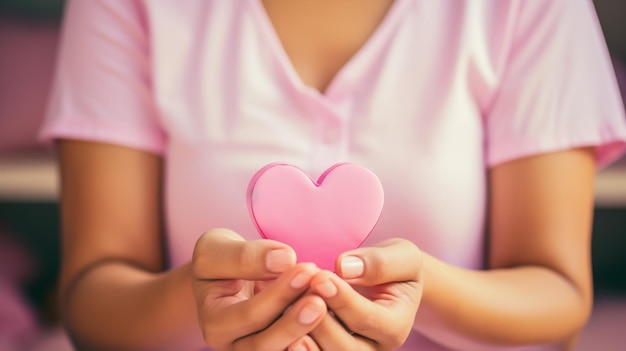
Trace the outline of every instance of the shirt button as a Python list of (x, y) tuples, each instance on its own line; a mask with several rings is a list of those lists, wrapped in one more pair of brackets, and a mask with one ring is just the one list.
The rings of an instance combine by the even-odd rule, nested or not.
[(340, 130), (340, 129), (335, 127), (333, 128), (329, 128), (324, 131), (323, 136), (323, 142), (326, 144), (335, 144), (339, 142), (341, 137)]

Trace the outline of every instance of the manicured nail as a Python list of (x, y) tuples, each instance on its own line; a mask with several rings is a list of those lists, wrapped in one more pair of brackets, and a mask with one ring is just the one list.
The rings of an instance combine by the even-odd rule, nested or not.
[(329, 280), (328, 280), (323, 283), (316, 286), (317, 291), (324, 297), (328, 298), (332, 297), (336, 295), (338, 291), (336, 286)]
[(266, 258), (266, 267), (270, 272), (275, 273), (281, 273), (285, 272), (288, 268), (292, 266), (295, 260), (295, 258), (290, 250), (284, 249), (277, 249), (271, 251), (267, 253)]
[(311, 272), (305, 271), (299, 273), (294, 277), (292, 278), (290, 282), (290, 286), (295, 289), (299, 289), (303, 287), (308, 284), (312, 276)]
[(304, 343), (304, 342), (301, 341), (296, 344), (292, 345), (289, 350), (292, 351), (308, 351), (308, 349)]
[(358, 257), (354, 256), (347, 256), (342, 259), (341, 263), (341, 267), (342, 277), (346, 279), (350, 279), (357, 278), (362, 276), (364, 272), (364, 263), (362, 259)]
[(319, 306), (314, 305), (310, 304), (303, 307), (298, 316), (298, 321), (302, 324), (303, 324), (307, 325), (312, 323), (316, 320), (321, 316), (323, 312), (320, 308)]

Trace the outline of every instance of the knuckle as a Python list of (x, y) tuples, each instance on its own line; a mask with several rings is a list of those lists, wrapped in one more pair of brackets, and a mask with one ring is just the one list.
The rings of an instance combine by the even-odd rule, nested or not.
[(404, 324), (397, 322), (389, 325), (382, 332), (383, 336), (380, 341), (381, 349), (388, 350), (394, 350), (400, 347), (404, 344), (410, 333), (412, 328), (412, 324)]
[(211, 274), (208, 268), (208, 266), (205, 258), (201, 257), (194, 257), (191, 262), (190, 272), (191, 276), (194, 282), (203, 280), (210, 279)]
[(216, 348), (220, 348), (218, 347), (223, 344), (223, 342), (220, 338), (220, 333), (216, 331), (214, 327), (212, 326), (205, 325), (202, 329), (203, 340), (205, 344), (206, 345), (210, 347)]
[(209, 232), (205, 232), (197, 239), (194, 245), (193, 251), (192, 254), (192, 267), (195, 271), (199, 266), (198, 262), (204, 255), (205, 248), (207, 245), (206, 246), (207, 237), (209, 234)]
[(200, 237), (195, 242), (191, 258), (191, 269), (192, 277), (198, 279), (203, 279), (210, 278), (212, 265), (211, 262), (211, 258), (213, 254), (212, 250), (215, 248), (214, 241), (216, 236), (219, 235), (220, 229), (212, 229), (200, 235)]
[(275, 351), (276, 347), (270, 344), (270, 342), (264, 337), (262, 333), (255, 334), (244, 338), (237, 341), (237, 349), (245, 350), (264, 351)]
[(259, 254), (256, 245), (252, 242), (246, 242), (241, 244), (236, 251), (235, 263), (238, 265), (238, 268), (243, 268), (248, 269), (252, 268), (257, 267), (256, 261), (258, 260)]
[(217, 347), (225, 344), (226, 342), (224, 339), (225, 335), (224, 331), (221, 327), (221, 325), (216, 318), (210, 318), (213, 316), (205, 316), (202, 319), (202, 327), (201, 329), (204, 342), (207, 346), (217, 348)]
[(389, 257), (381, 250), (372, 250), (366, 259), (366, 273), (369, 278), (377, 281), (384, 278), (384, 268), (389, 265)]
[(385, 343), (384, 349), (387, 350), (395, 350), (402, 346), (404, 343), (406, 339), (407, 338), (400, 335), (390, 335), (387, 339)]
[(265, 329), (271, 321), (269, 321), (265, 318), (265, 314), (255, 309), (247, 308), (242, 310), (240, 316), (240, 320), (245, 321), (247, 325), (254, 329), (259, 330)]
[(352, 327), (352, 331), (368, 338), (375, 342), (379, 350), (395, 350), (403, 345), (411, 331), (412, 324), (403, 324), (398, 321), (392, 316), (385, 317), (376, 309), (371, 309), (359, 322)]
[(285, 328), (285, 334), (287, 339), (292, 340), (297, 340), (307, 334), (303, 331), (295, 327), (296, 323), (293, 323), (294, 327), (289, 328)]
[(360, 320), (351, 328), (353, 332), (363, 335), (375, 335), (379, 334), (382, 326), (379, 321), (378, 314), (374, 309), (370, 309), (370, 310), (366, 312)]

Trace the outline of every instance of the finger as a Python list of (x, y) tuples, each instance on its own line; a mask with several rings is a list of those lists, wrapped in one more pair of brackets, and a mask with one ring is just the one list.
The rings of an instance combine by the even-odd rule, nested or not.
[(345, 328), (332, 314), (328, 313), (321, 322), (310, 334), (315, 342), (321, 350), (376, 350), (377, 348), (375, 342), (355, 334)]
[(345, 326), (352, 332), (362, 335), (371, 336), (373, 331), (381, 327), (386, 327), (384, 324), (379, 326), (378, 322), (384, 322), (386, 313), (384, 309), (357, 292), (347, 283), (332, 273), (327, 271), (322, 271), (315, 276), (311, 282), (311, 291), (324, 298), (328, 307)]
[(322, 350), (313, 339), (310, 335), (306, 335), (294, 343), (290, 345), (287, 349), (287, 351), (320, 351)]
[(227, 229), (215, 229), (203, 234), (196, 243), (193, 254), (193, 264), (192, 271), (196, 279), (231, 279), (262, 280), (275, 278), (279, 274), (294, 266), (296, 262), (295, 252), (286, 244), (270, 240), (263, 240), (245, 241), (239, 234)]
[(263, 280), (261, 281), (254, 281), (254, 293), (255, 295), (259, 293), (274, 282), (274, 280)]
[(338, 258), (336, 264), (336, 270), (337, 274), (347, 281), (354, 285), (371, 286), (390, 282), (413, 281), (419, 281), (421, 277), (422, 265), (423, 259), (421, 251), (410, 241), (403, 239), (389, 239), (378, 244), (372, 247), (365, 247), (343, 253)]
[(262, 331), (237, 340), (233, 346), (232, 350), (283, 350), (312, 331), (322, 320), (327, 313), (327, 309), (325, 303), (319, 296), (311, 295), (306, 295), (299, 300), (268, 328)]
[(391, 349), (401, 346), (410, 333), (421, 297), (421, 285), (415, 281), (410, 282), (390, 283), (370, 288), (373, 292), (373, 301), (357, 292), (346, 282), (333, 273), (326, 271), (321, 271), (311, 280), (311, 291), (323, 297), (328, 307), (345, 326), (348, 330), (364, 337), (375, 341), (386, 349)]
[(208, 286), (201, 290), (205, 293), (198, 305), (201, 306), (199, 315), (205, 342), (210, 346), (222, 346), (230, 343), (234, 340), (246, 335), (255, 333), (268, 327), (309, 288), (310, 279), (320, 270), (313, 264), (309, 263), (303, 263), (297, 265), (279, 277), (257, 294), (247, 299), (242, 299), (237, 296), (226, 296), (220, 295), (224, 290), (220, 285), (231, 284), (232, 280), (204, 282)]

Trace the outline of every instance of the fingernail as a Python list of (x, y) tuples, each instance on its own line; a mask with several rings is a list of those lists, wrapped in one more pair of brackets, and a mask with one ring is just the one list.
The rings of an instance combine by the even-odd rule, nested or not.
[(319, 306), (311, 305), (305, 305), (307, 306), (303, 307), (298, 316), (298, 321), (302, 324), (303, 324), (307, 325), (312, 323), (316, 320), (321, 316), (323, 312), (320, 308)]
[(303, 271), (305, 272), (303, 272), (298, 273), (295, 277), (294, 276), (290, 282), (290, 286), (295, 289), (299, 289), (305, 286), (310, 280), (312, 276), (310, 272)]
[(308, 349), (304, 343), (305, 342), (299, 342), (291, 346), (289, 350), (292, 351), (308, 351)]
[(364, 263), (362, 259), (358, 257), (354, 256), (347, 256), (341, 260), (341, 271), (343, 279), (350, 279), (357, 278), (362, 276), (364, 272)]
[(291, 267), (295, 260), (291, 251), (286, 249), (277, 249), (271, 251), (267, 253), (266, 258), (266, 267), (270, 272), (275, 273), (282, 273), (286, 271), (290, 267)]
[(336, 295), (338, 291), (336, 286), (329, 280), (328, 280), (323, 283), (316, 286), (317, 291), (324, 297), (328, 298), (332, 297)]

